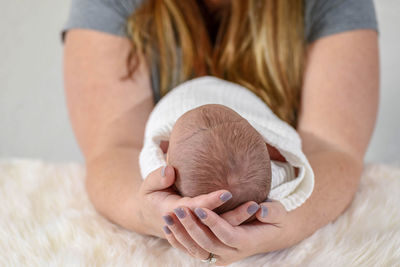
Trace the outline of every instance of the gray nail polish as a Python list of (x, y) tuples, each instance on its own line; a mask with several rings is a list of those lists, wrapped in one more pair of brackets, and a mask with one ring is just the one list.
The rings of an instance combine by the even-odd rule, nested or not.
[(220, 197), (221, 201), (225, 202), (232, 198), (232, 194), (229, 192), (224, 192)]
[(261, 206), (261, 217), (265, 218), (268, 214), (268, 208), (265, 206)]
[(165, 172), (166, 166), (164, 166), (161, 171), (161, 176), (164, 177), (165, 177)]
[(163, 229), (166, 234), (171, 234), (171, 233), (170, 229), (166, 226), (163, 226)]
[(163, 216), (164, 221), (169, 225), (173, 225), (174, 223), (172, 217), (169, 215), (165, 215), (167, 216)]
[(195, 208), (195, 210), (194, 211), (198, 218), (199, 217), (201, 219), (205, 219), (207, 216), (207, 214), (203, 209), (199, 208)]
[(179, 219), (183, 219), (186, 215), (186, 213), (184, 209), (179, 207), (179, 208), (174, 209), (174, 212)]
[(258, 211), (259, 207), (259, 205), (257, 204), (253, 204), (251, 205), (247, 208), (247, 210), (248, 214), (252, 215)]

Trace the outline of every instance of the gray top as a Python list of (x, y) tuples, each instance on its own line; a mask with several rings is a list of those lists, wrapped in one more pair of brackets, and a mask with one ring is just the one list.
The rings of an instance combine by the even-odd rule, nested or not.
[[(325, 36), (341, 32), (359, 29), (372, 29), (378, 31), (377, 23), (373, 0), (305, 0), (305, 37), (308, 43)], [(77, 28), (91, 29), (116, 35), (126, 37), (125, 24), (127, 18), (143, 0), (72, 0), (68, 19), (62, 30), (62, 41), (64, 34), (68, 29)], [(156, 68), (152, 68), (152, 79), (155, 104), (160, 99), (158, 87), (158, 77)]]

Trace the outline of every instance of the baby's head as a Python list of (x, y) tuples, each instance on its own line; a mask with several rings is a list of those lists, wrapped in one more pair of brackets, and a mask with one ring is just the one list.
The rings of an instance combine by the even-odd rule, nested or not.
[(176, 174), (175, 187), (182, 196), (194, 197), (203, 194), (222, 189), (229, 190), (233, 195), (232, 199), (215, 210), (218, 214), (232, 209), (248, 201), (263, 202), (269, 194), (271, 183), (271, 174), (269, 154), (265, 143), (262, 137), (246, 120), (233, 110), (225, 106), (216, 104), (210, 104), (198, 107), (185, 113), (176, 121), (170, 137), (167, 155), (167, 162), (175, 168)]

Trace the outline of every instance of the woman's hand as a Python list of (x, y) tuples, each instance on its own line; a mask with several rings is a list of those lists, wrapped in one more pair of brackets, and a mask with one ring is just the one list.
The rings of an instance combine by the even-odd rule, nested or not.
[[(226, 265), (252, 255), (280, 249), (286, 246), (290, 233), (286, 218), (287, 213), (283, 206), (278, 202), (266, 202), (259, 205), (254, 202), (248, 202), (231, 211), (225, 213), (220, 216), (207, 208), (195, 208), (194, 212), (188, 207), (182, 206), (164, 216), (167, 226), (164, 226), (165, 236), (172, 246), (190, 254), (192, 256), (201, 259), (207, 259), (211, 251), (217, 260), (216, 265)], [(254, 215), (258, 219), (246, 224), (239, 225)]]
[(162, 219), (162, 215), (171, 210), (180, 206), (184, 206), (192, 208), (199, 207), (206, 207), (211, 210), (221, 205), (231, 198), (231, 193), (226, 190), (218, 190), (205, 195), (198, 196), (194, 198), (184, 197), (179, 196), (170, 186), (175, 182), (175, 174), (173, 166), (166, 166), (153, 171), (142, 183), (135, 200), (137, 207), (138, 216), (136, 216), (138, 221), (137, 224), (141, 224), (141, 233), (148, 234), (156, 236), (163, 237), (164, 235), (161, 229), (165, 222)]

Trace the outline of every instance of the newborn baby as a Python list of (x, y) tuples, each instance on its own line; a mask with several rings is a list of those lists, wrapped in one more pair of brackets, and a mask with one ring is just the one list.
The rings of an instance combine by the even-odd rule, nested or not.
[(176, 122), (171, 133), (167, 155), (167, 163), (173, 166), (176, 172), (175, 189), (183, 196), (193, 197), (221, 189), (225, 189), (231, 192), (234, 197), (226, 203), (213, 211), (220, 213), (230, 210), (248, 201), (253, 201), (260, 203), (266, 200), (271, 187), (271, 169), (269, 153), (262, 136), (250, 125), (248, 121), (231, 109), (225, 106), (217, 104), (207, 104), (191, 110), (183, 114)]
[[(216, 211), (220, 213), (235, 207), (249, 200), (253, 200), (259, 203), (269, 199), (278, 200), (288, 212), (302, 205), (311, 194), (314, 184), (314, 174), (301, 148), (301, 140), (295, 129), (277, 117), (272, 111), (259, 97), (249, 90), (239, 85), (213, 77), (207, 76), (185, 82), (172, 89), (159, 101), (152, 111), (146, 124), (143, 146), (139, 156), (139, 163), (141, 175), (144, 180), (152, 172), (168, 163), (175, 168), (177, 175), (175, 189), (185, 196), (195, 196), (220, 189), (228, 189), (234, 196)], [(275, 150), (282, 156), (284, 162), (270, 160), (269, 155)], [(167, 153), (161, 148), (165, 142), (169, 142)]]

